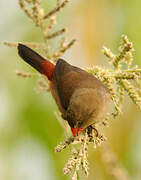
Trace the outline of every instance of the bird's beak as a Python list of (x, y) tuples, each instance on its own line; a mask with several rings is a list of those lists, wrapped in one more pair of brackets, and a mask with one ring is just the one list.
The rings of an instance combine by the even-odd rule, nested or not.
[(71, 128), (72, 133), (74, 137), (75, 137), (75, 136), (80, 134), (82, 130), (82, 128)]

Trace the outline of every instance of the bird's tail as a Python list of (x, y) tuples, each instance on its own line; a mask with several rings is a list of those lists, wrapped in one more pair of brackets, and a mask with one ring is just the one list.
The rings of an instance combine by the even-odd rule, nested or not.
[(52, 80), (53, 72), (53, 71), (55, 67), (52, 63), (42, 57), (37, 53), (28, 47), (22, 44), (18, 44), (18, 53), (22, 59), (33, 67), (38, 71), (43, 74), (46, 75), (49, 80)]

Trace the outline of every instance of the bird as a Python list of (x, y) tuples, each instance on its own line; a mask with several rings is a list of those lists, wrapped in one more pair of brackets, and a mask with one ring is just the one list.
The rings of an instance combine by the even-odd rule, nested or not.
[(74, 137), (79, 135), (83, 130), (90, 126), (95, 124), (105, 117), (109, 109), (110, 93), (108, 89), (103, 82), (96, 78), (95, 76), (80, 68), (72, 65), (62, 59), (58, 59), (57, 63), (55, 65), (45, 58), (40, 55), (30, 48), (23, 44), (19, 43), (17, 47), (19, 56), (27, 63), (39, 72), (44, 75), (48, 78), (49, 82), (50, 89), (53, 97), (54, 98), (63, 119), (67, 121), (71, 129), (72, 133)]

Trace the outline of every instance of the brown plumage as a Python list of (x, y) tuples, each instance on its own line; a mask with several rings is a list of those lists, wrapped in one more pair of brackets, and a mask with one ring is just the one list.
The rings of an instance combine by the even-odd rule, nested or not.
[(45, 75), (50, 81), (50, 88), (53, 96), (61, 112), (64, 119), (67, 120), (71, 128), (73, 135), (80, 134), (81, 130), (97, 122), (104, 117), (108, 110), (109, 103), (110, 99), (110, 95), (108, 90), (104, 84), (99, 80), (92, 75), (85, 71), (77, 67), (71, 65), (62, 59), (58, 60), (55, 66), (47, 60), (43, 58), (35, 52), (29, 48), (19, 43), (18, 48), (19, 54), (26, 62), (32, 66), (41, 73)]
[(62, 113), (62, 117), (68, 121), (69, 125), (73, 128), (81, 128), (83, 129), (96, 122), (103, 118), (108, 109), (109, 100), (110, 98), (108, 89), (106, 88), (104, 84), (92, 75), (81, 69), (76, 67), (69, 64), (65, 61), (61, 59), (59, 59), (55, 67), (53, 74), (53, 79), (51, 83), (52, 90), (54, 98), (55, 98), (60, 110)]

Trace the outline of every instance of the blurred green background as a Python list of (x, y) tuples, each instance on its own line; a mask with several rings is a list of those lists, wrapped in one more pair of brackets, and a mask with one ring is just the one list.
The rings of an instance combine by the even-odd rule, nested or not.
[[(11, 48), (5, 47), (1, 42), (0, 49), (0, 180), (66, 180), (71, 178), (63, 174), (62, 170), (69, 155), (69, 148), (61, 153), (57, 154), (54, 151), (54, 147), (65, 138), (64, 131), (53, 113), (58, 110), (55, 103), (50, 93), (41, 92), (39, 95), (33, 90), (37, 85), (37, 78), (27, 79), (23, 79), (15, 75), (15, 69), (23, 71), (30, 72), (34, 70), (28, 66), (18, 57), (16, 48)], [(129, 39), (133, 41), (135, 49), (134, 56), (134, 64), (138, 64), (140, 68), (141, 66), (141, 1), (139, 0), (71, 0), (70, 4), (59, 14), (58, 21), (58, 26), (64, 26), (69, 28), (68, 39), (76, 38), (77, 42), (63, 57), (73, 64), (82, 67), (89, 67), (93, 65), (109, 66), (107, 60), (101, 52), (102, 45), (106, 45), (116, 52), (119, 45), (120, 35), (127, 34)], [(110, 122), (110, 127), (105, 129), (105, 133), (108, 139), (109, 144), (123, 166), (127, 171), (132, 180), (141, 180), (141, 142), (140, 138), (141, 134), (141, 114), (134, 104), (126, 97), (125, 97), (124, 114), (119, 118)], [(7, 41), (38, 42), (43, 41), (39, 29), (34, 26), (30, 19), (28, 19), (19, 7), (17, 0), (7, 1), (9, 0), (0, 0), (0, 42)], [(103, 164), (99, 150), (91, 150), (89, 157), (90, 163), (90, 171), (89, 180), (109, 180), (113, 178), (108, 175)], [(43, 0), (43, 5), (47, 11), (55, 5), (55, 0)], [(81, 179), (87, 179), (85, 177)]]

